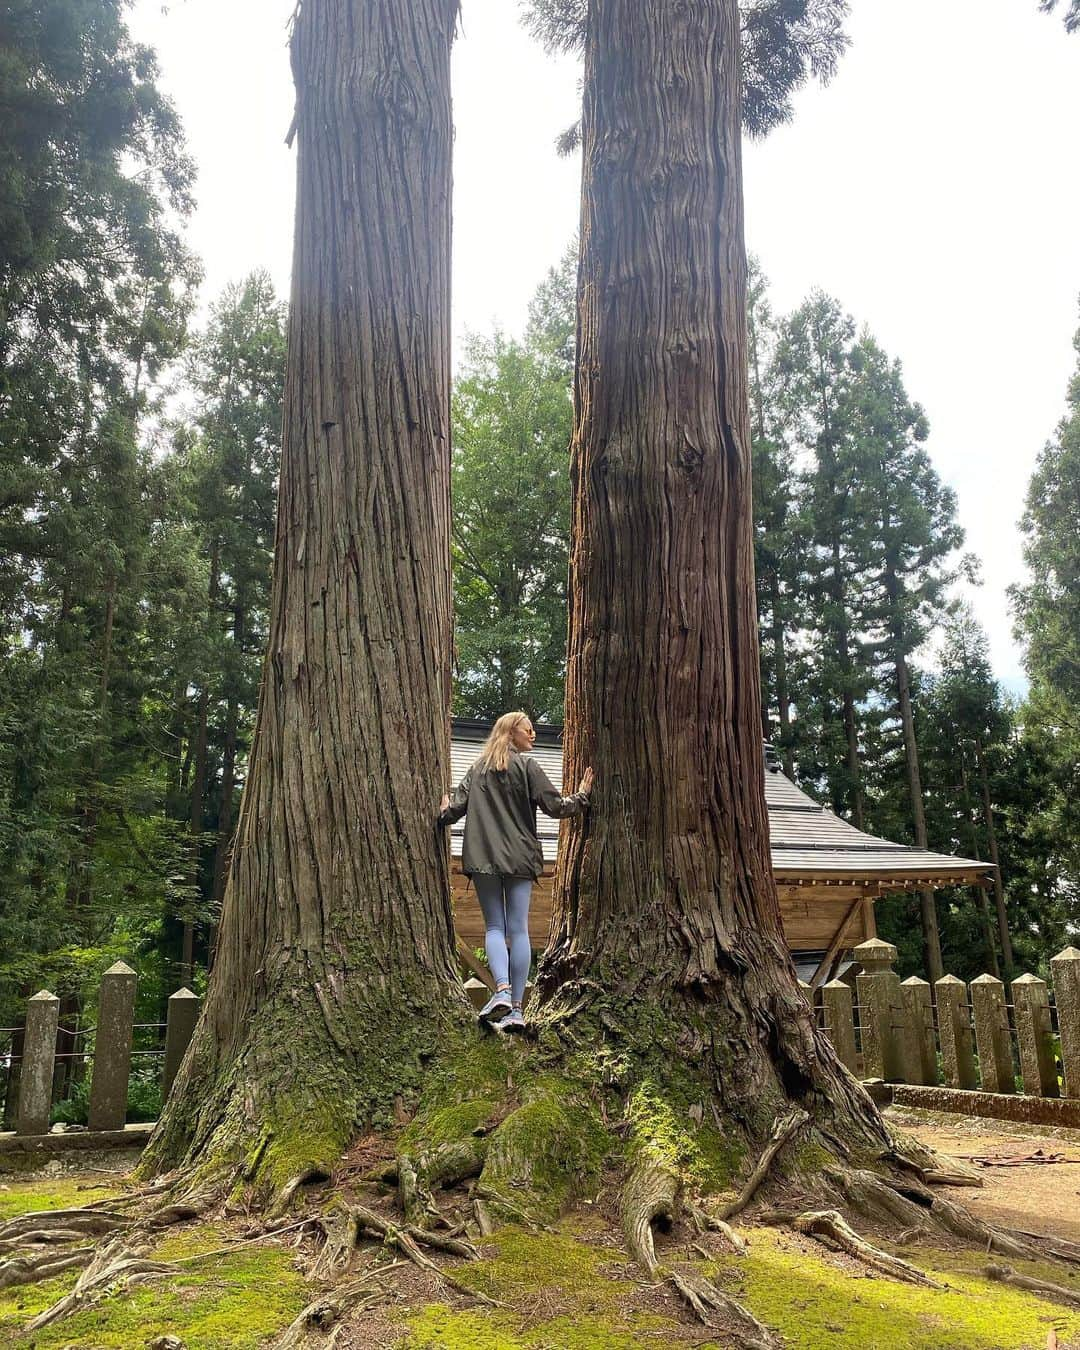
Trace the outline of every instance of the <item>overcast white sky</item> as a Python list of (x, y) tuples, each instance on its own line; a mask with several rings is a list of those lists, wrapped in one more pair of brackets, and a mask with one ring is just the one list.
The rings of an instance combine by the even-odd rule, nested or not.
[[(800, 95), (795, 123), (746, 151), (747, 239), (771, 279), (776, 306), (791, 309), (816, 284), (831, 292), (903, 362), (909, 391), (929, 412), (932, 454), (941, 476), (956, 489), (969, 546), (982, 560), (985, 583), (971, 598), (991, 638), (996, 673), (1013, 689), (1023, 680), (1004, 590), (1023, 575), (1017, 523), (1035, 456), (1062, 415), (1080, 296), (1080, 39), (1038, 11), (1036, 0), (852, 0), (851, 47), (833, 84)], [(455, 52), (455, 331), (521, 327), (531, 292), (577, 228), (580, 163), (556, 158), (553, 139), (576, 116), (578, 71), (573, 60), (551, 60), (519, 29), (516, 0), (463, 0), (463, 34)], [(132, 32), (158, 49), (163, 85), (179, 107), (201, 176), (190, 242), (205, 262), (207, 299), (258, 265), (268, 267), (283, 295), (288, 293), (295, 165), (283, 142), (293, 111), (285, 32), (293, 0), (134, 0)]]

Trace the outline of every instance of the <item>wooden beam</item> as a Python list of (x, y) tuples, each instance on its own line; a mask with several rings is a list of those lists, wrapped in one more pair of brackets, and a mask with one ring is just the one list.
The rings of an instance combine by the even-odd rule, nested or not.
[(495, 982), (489, 971), (476, 957), (473, 951), (459, 934), (457, 940), (457, 948), (458, 954), (464, 965), (483, 983), (493, 992), (495, 992)]
[(811, 989), (817, 989), (825, 980), (841, 947), (844, 935), (849, 924), (863, 904), (865, 898), (861, 894), (852, 901), (835, 933), (823, 958), (810, 980)]

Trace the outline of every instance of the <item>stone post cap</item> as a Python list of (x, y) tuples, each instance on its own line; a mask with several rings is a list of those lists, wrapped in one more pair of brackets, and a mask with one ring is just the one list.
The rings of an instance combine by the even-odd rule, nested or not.
[(1045, 987), (1046, 982), (1040, 978), (1030, 973), (1027, 973), (1011, 981), (1014, 988), (1018, 985), (1027, 987), (1036, 986), (1040, 986)]
[(912, 976), (901, 982), (902, 987), (924, 987), (929, 989), (929, 982), (917, 976)]
[(894, 964), (897, 957), (897, 948), (892, 944), (880, 939), (870, 939), (854, 947), (853, 956), (856, 961), (864, 967), (871, 966), (884, 968)]
[(1067, 961), (1080, 961), (1080, 950), (1073, 946), (1069, 946), (1055, 956), (1051, 960), (1051, 964)]
[(964, 988), (964, 981), (953, 975), (949, 974), (944, 976), (936, 982), (936, 987), (942, 986)]
[(837, 978), (826, 983), (823, 987), (825, 989), (841, 989), (848, 992), (852, 992), (850, 985), (840, 978)]
[(169, 1002), (176, 1000), (199, 1000), (199, 996), (193, 993), (189, 988), (185, 987), (177, 991), (169, 997)]
[(971, 981), (971, 986), (996, 986), (1003, 987), (1003, 982), (992, 975), (984, 973)]
[(43, 989), (29, 999), (29, 1002), (46, 1002), (50, 1001), (59, 1003), (59, 997), (47, 990)]
[(118, 960), (104, 972), (104, 976), (136, 976), (136, 972), (122, 960)]

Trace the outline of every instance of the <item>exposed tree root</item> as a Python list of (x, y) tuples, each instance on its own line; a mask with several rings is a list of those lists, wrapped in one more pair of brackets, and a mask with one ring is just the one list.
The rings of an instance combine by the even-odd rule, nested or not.
[[(0, 1243), (11, 1244), (6, 1249), (46, 1240), (44, 1234), (51, 1234), (51, 1242), (78, 1241), (86, 1237), (100, 1237), (130, 1226), (131, 1216), (99, 1209), (78, 1209), (26, 1213), (0, 1225)], [(71, 1235), (62, 1239), (61, 1234)]]
[(652, 1275), (656, 1273), (658, 1264), (655, 1254), (652, 1225), (657, 1222), (669, 1227), (676, 1221), (679, 1209), (681, 1186), (680, 1180), (672, 1171), (649, 1160), (643, 1160), (635, 1167), (624, 1188), (620, 1206), (623, 1229), (631, 1256)]
[(473, 1203), (473, 1208), (477, 1226), (482, 1237), (490, 1237), (496, 1229), (485, 1201), (474, 1196)]
[(747, 1242), (726, 1222), (710, 1214), (699, 1206), (689, 1204), (684, 1208), (698, 1232), (710, 1231), (721, 1235), (739, 1255), (745, 1255), (749, 1249)]
[(0, 1254), (17, 1251), (36, 1246), (58, 1246), (81, 1241), (85, 1235), (73, 1229), (56, 1229), (54, 1230), (36, 1230), (26, 1233), (22, 1238), (13, 1238), (0, 1241)]
[(114, 1240), (99, 1250), (83, 1271), (72, 1290), (57, 1302), (34, 1318), (28, 1325), (27, 1331), (35, 1331), (92, 1304), (100, 1297), (129, 1289), (141, 1284), (180, 1273), (180, 1267), (173, 1264), (150, 1260), (141, 1255), (117, 1253), (119, 1240)]
[(837, 1210), (807, 1212), (793, 1215), (780, 1211), (771, 1211), (762, 1216), (764, 1222), (785, 1223), (798, 1232), (821, 1240), (855, 1258), (879, 1273), (903, 1282), (939, 1289), (943, 1286), (912, 1265), (870, 1244), (850, 1227)]
[(863, 1215), (878, 1223), (899, 1228), (897, 1241), (938, 1231), (990, 1253), (1015, 1259), (1054, 1259), (1066, 1264), (1080, 1265), (1080, 1245), (1054, 1238), (992, 1226), (946, 1197), (933, 1193), (915, 1181), (900, 1181), (861, 1169), (831, 1168), (823, 1173), (830, 1185), (844, 1197), (852, 1211)]
[(91, 1262), (96, 1250), (93, 1246), (61, 1252), (53, 1251), (41, 1256), (13, 1258), (0, 1264), (0, 1290), (19, 1285), (43, 1281), (70, 1269), (83, 1268)]
[(717, 1216), (722, 1221), (728, 1220), (742, 1212), (750, 1202), (766, 1178), (779, 1152), (810, 1119), (808, 1113), (798, 1108), (776, 1119), (768, 1143), (737, 1198), (721, 1208)]
[(422, 1229), (412, 1225), (398, 1225), (362, 1205), (341, 1206), (329, 1216), (321, 1216), (315, 1221), (324, 1231), (326, 1238), (324, 1246), (310, 1272), (311, 1277), (328, 1280), (348, 1269), (352, 1254), (362, 1233), (366, 1231), (379, 1236), (386, 1246), (394, 1248), (410, 1261), (435, 1275), (458, 1293), (490, 1306), (499, 1306), (495, 1301), (463, 1284), (424, 1254), (421, 1245), (470, 1261), (479, 1257), (476, 1249), (467, 1241)]
[(745, 1350), (777, 1350), (781, 1342), (741, 1304), (716, 1288), (713, 1284), (695, 1272), (673, 1272), (669, 1278), (679, 1296), (703, 1324), (710, 1327), (715, 1326), (709, 1315), (714, 1310), (725, 1314), (730, 1328), (738, 1338), (738, 1344)]
[(341, 1285), (307, 1305), (279, 1339), (274, 1344), (272, 1350), (304, 1350), (309, 1346), (326, 1345), (325, 1336), (340, 1324), (345, 1315), (351, 1312), (368, 1310), (386, 1299), (385, 1291), (373, 1285), (370, 1276)]
[(308, 1273), (310, 1279), (329, 1282), (348, 1272), (360, 1235), (360, 1219), (356, 1212), (341, 1204), (334, 1204), (328, 1211), (321, 1214), (312, 1222), (322, 1231), (324, 1238), (323, 1244)]
[(280, 1218), (291, 1210), (293, 1199), (303, 1187), (330, 1181), (332, 1174), (328, 1169), (310, 1165), (294, 1176), (279, 1189), (267, 1209), (267, 1217), (271, 1220)]
[(493, 1233), (495, 1226), (491, 1212), (492, 1205), (500, 1215), (509, 1221), (518, 1223), (532, 1232), (547, 1231), (547, 1225), (542, 1224), (518, 1204), (481, 1179), (474, 1191), (474, 1197), (484, 1206), (489, 1228)]
[(1063, 1286), (1021, 1274), (1006, 1264), (991, 1264), (984, 1268), (985, 1276), (992, 1280), (1019, 1288), (1073, 1308), (1080, 1308), (1080, 1294)]
[(396, 1167), (399, 1202), (403, 1215), (409, 1223), (422, 1227), (442, 1223), (441, 1216), (431, 1196), (436, 1186), (451, 1186), (480, 1175), (487, 1155), (488, 1143), (486, 1131), (474, 1133), (415, 1156), (404, 1154), (399, 1156)]
[(984, 1177), (961, 1161), (938, 1153), (910, 1136), (896, 1135), (892, 1147), (879, 1154), (881, 1162), (912, 1173), (925, 1185), (951, 1186), (981, 1188), (984, 1184)]

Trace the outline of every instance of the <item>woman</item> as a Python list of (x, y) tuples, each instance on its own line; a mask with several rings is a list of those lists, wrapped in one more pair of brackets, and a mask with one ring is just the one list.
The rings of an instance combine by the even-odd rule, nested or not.
[(438, 824), (444, 828), (467, 814), (461, 866), (475, 886), (485, 921), (487, 959), (496, 983), (496, 992), (479, 1014), (500, 1030), (523, 1029), (522, 1001), (532, 956), (527, 919), (533, 883), (543, 870), (543, 856), (536, 830), (536, 806), (555, 819), (579, 815), (587, 809), (594, 776), (591, 767), (586, 770), (576, 794), (560, 797), (538, 762), (522, 753), (532, 749), (536, 733), (528, 716), (521, 711), (505, 714), (496, 721), (480, 755), (453, 794), (442, 798)]

